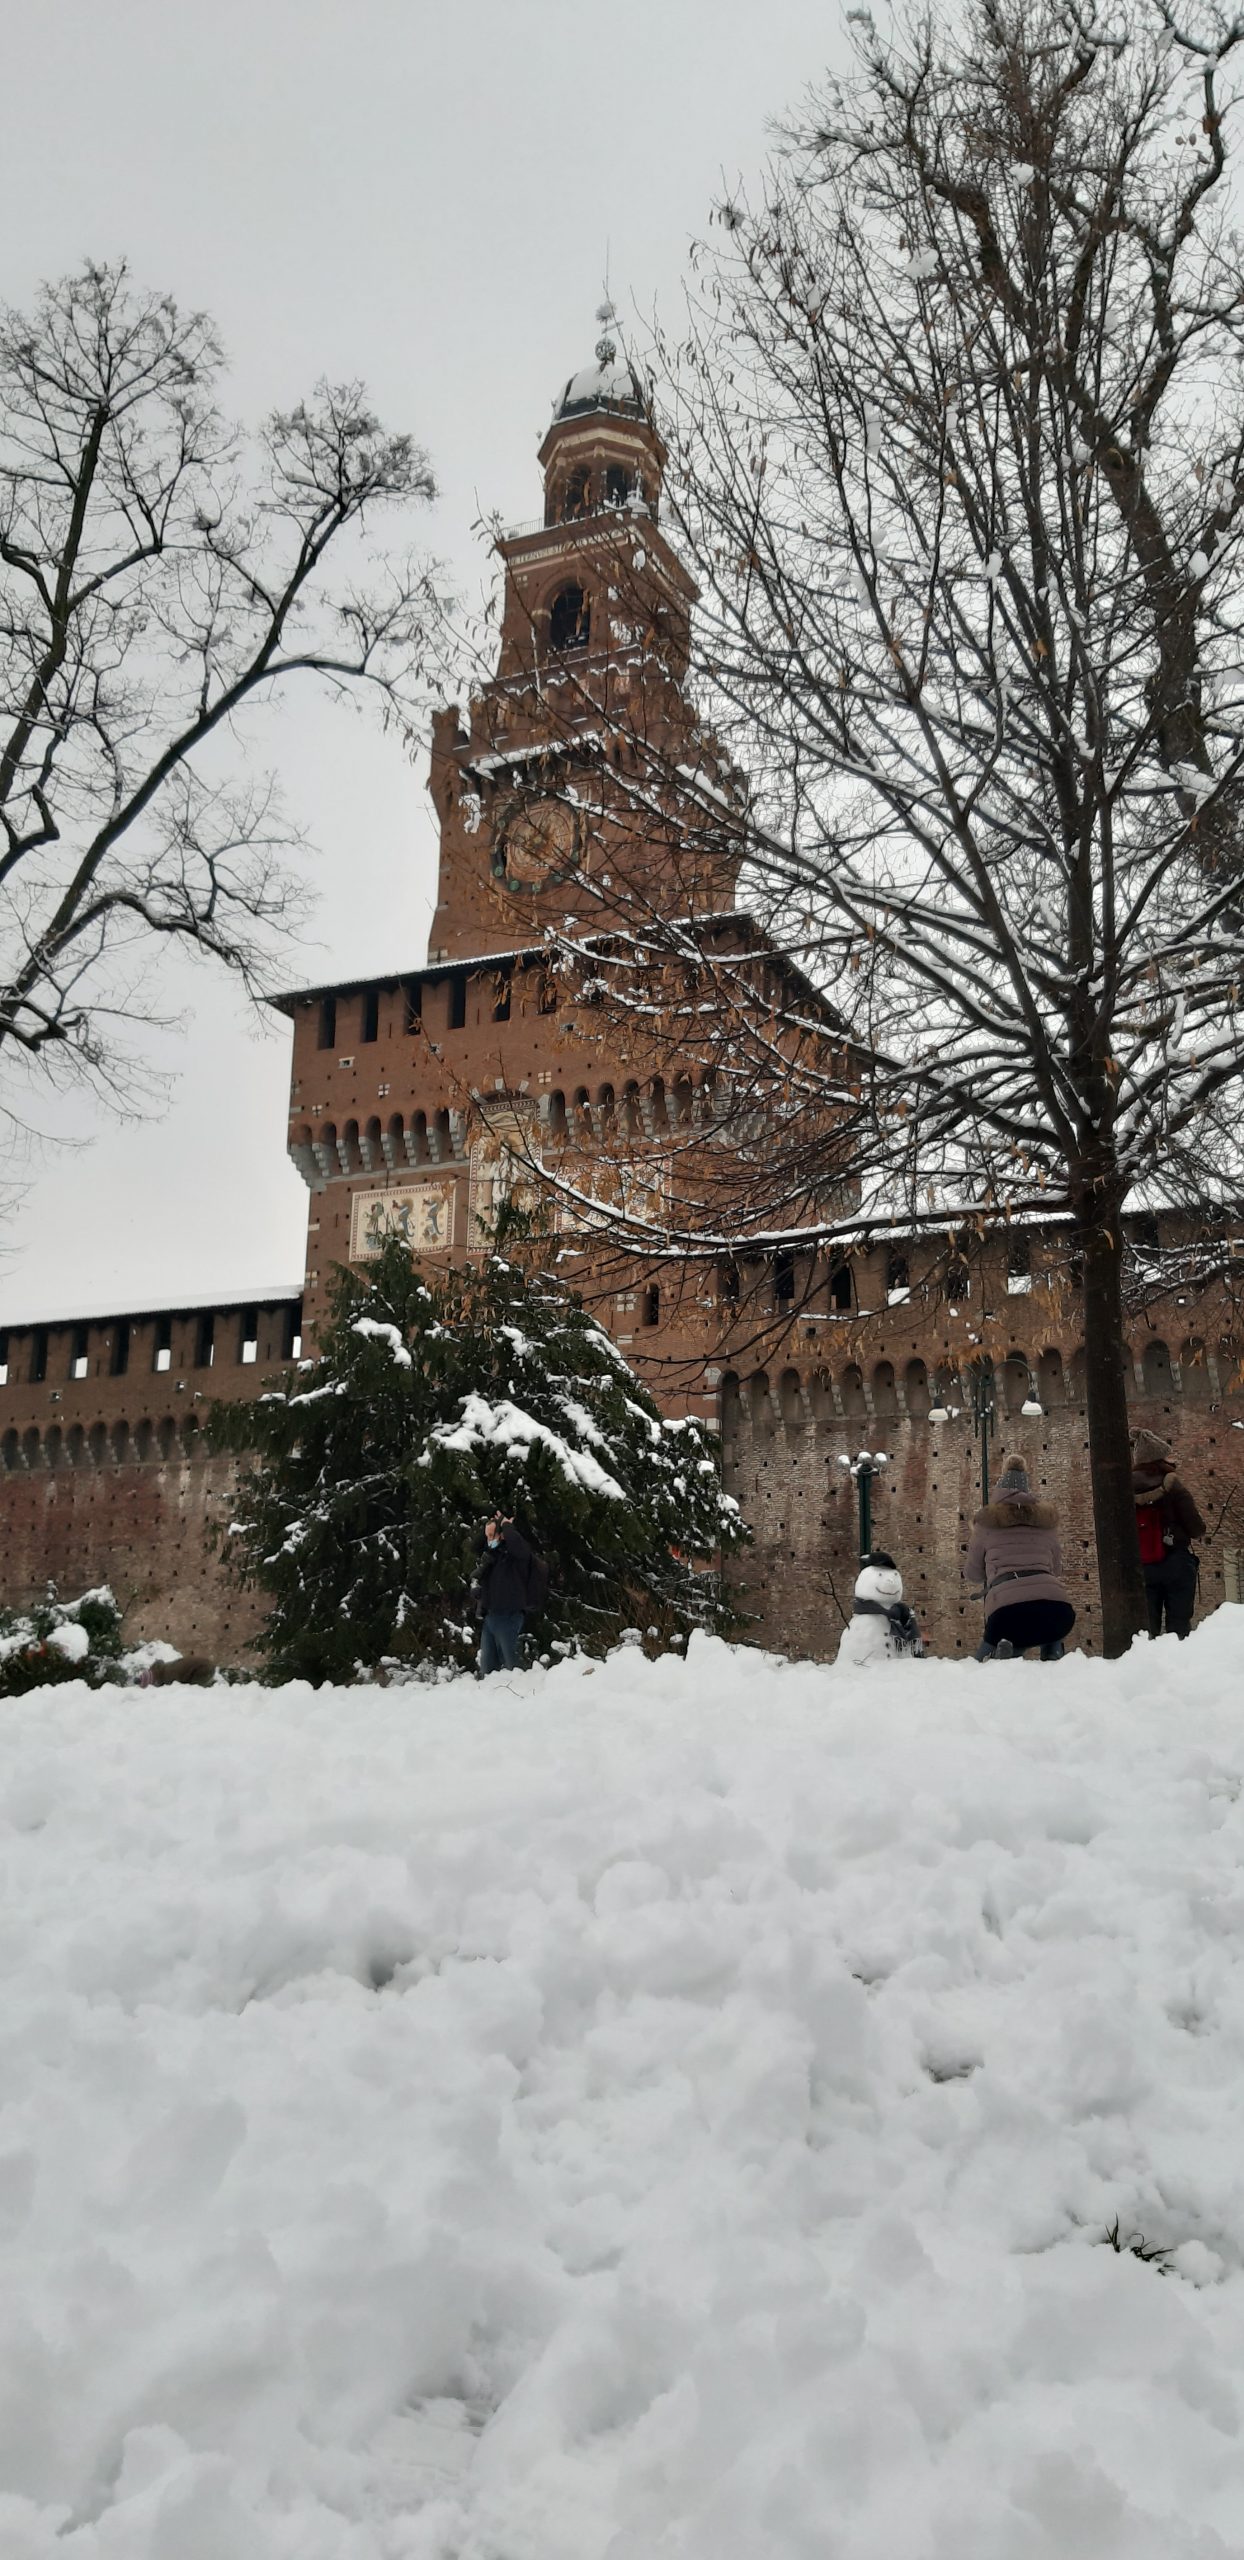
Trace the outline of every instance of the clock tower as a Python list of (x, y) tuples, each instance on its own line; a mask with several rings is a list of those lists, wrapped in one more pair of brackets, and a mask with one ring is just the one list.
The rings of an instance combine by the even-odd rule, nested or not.
[(727, 805), (732, 785), (684, 694), (695, 586), (660, 521), (665, 448), (651, 421), (637, 378), (617, 344), (607, 303), (593, 362), (562, 385), (538, 456), (544, 476), (543, 518), (497, 538), (505, 577), (498, 664), (463, 716), (454, 706), (434, 723), (430, 784), (441, 828), (439, 895), (430, 937), (429, 963), (502, 953), (543, 940), (548, 928), (589, 931), (642, 922), (645, 913), (705, 915), (733, 908), (737, 857), (705, 828), (704, 806)]

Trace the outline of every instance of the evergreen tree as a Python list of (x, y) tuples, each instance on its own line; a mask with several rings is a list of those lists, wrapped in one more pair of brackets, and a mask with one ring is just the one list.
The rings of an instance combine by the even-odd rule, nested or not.
[(214, 1445), (251, 1453), (226, 1538), (229, 1569), (270, 1596), (271, 1611), (259, 1641), (273, 1678), (346, 1679), (388, 1657), (461, 1667), (471, 1659), (479, 1633), (468, 1601), (477, 1537), (490, 1514), (507, 1515), (549, 1562), (552, 1590), (537, 1623), (540, 1651), (604, 1653), (629, 1626), (661, 1648), (701, 1625), (720, 1629), (729, 1620), (717, 1574), (703, 1564), (747, 1537), (704, 1430), (694, 1421), (667, 1421), (601, 1326), (540, 1261), (529, 1222), (509, 1212), (494, 1249), (475, 1264), (430, 1275), (413, 1267), (407, 1246), (393, 1238), (364, 1272), (340, 1271), (319, 1355), (252, 1404), (215, 1407), (209, 1427)]

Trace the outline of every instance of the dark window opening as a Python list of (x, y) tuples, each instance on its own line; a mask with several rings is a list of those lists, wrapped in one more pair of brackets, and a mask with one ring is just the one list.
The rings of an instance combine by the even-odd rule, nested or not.
[(850, 1263), (841, 1261), (831, 1266), (828, 1289), (830, 1303), (836, 1311), (849, 1312), (853, 1303), (852, 1275)]
[(71, 1350), (69, 1375), (72, 1380), (83, 1380), (89, 1375), (89, 1332), (87, 1326), (81, 1325), (74, 1329)]
[(1032, 1266), (1031, 1239), (1027, 1232), (1013, 1230), (1008, 1237), (1008, 1287), (1012, 1294), (1024, 1293), (1030, 1283)]
[(374, 1043), (378, 1039), (379, 1023), (379, 988), (370, 988), (364, 991), (362, 1002), (360, 1038), (362, 1044)]
[(562, 510), (563, 520), (570, 521), (582, 517), (590, 511), (591, 499), (591, 474), (585, 467), (571, 473), (566, 483)]
[(32, 1383), (41, 1383), (46, 1380), (48, 1359), (48, 1332), (44, 1329), (40, 1329), (33, 1336), (30, 1377)]
[(613, 505), (623, 505), (630, 495), (631, 485), (630, 475), (623, 465), (613, 464), (608, 467), (605, 476), (605, 498), (607, 503)]
[(405, 1029), (408, 1034), (418, 1033), (422, 1027), (422, 981), (416, 977), (405, 982)]
[(214, 1358), (214, 1311), (205, 1311), (198, 1316), (196, 1327), (194, 1364), (197, 1369), (211, 1368)]
[(510, 1020), (512, 985), (511, 978), (508, 972), (499, 972), (494, 982), (494, 993), (492, 1009), (492, 1018), (494, 1022), (502, 1022)]
[(258, 1308), (252, 1307), (243, 1311), (240, 1324), (240, 1359), (243, 1366), (256, 1364), (258, 1351)]
[(891, 1296), (900, 1291), (907, 1291), (910, 1285), (908, 1260), (903, 1254), (890, 1254), (887, 1266), (887, 1296)]
[(649, 1328), (657, 1326), (660, 1322), (661, 1304), (661, 1294), (659, 1284), (650, 1284), (644, 1291), (642, 1302), (642, 1321), (644, 1326)]
[(456, 971), (449, 980), (449, 1009), (448, 1026), (452, 1031), (465, 1028), (467, 1015), (467, 976), (465, 971)]
[(728, 1303), (738, 1303), (741, 1292), (741, 1277), (738, 1264), (732, 1260), (722, 1266), (720, 1278), (720, 1291), (722, 1299)]
[(970, 1276), (966, 1263), (956, 1258), (948, 1264), (945, 1277), (945, 1296), (949, 1302), (960, 1302), (970, 1295)]
[(794, 1252), (789, 1249), (781, 1249), (774, 1258), (774, 1297), (777, 1304), (789, 1304), (795, 1299), (796, 1271)]
[(153, 1360), (153, 1367), (156, 1372), (165, 1373), (171, 1368), (172, 1328), (171, 1316), (165, 1315), (157, 1319)]
[(113, 1333), (110, 1364), (110, 1374), (115, 1377), (127, 1374), (129, 1363), (131, 1328), (128, 1320), (117, 1323)]
[(556, 650), (567, 650), (587, 646), (590, 632), (590, 606), (582, 588), (574, 583), (562, 589), (554, 599), (550, 610), (549, 633), (550, 646)]
[(284, 1308), (282, 1322), (282, 1358), (295, 1359), (301, 1356), (301, 1303)]
[(7, 1385), (9, 1368), (9, 1337), (7, 1332), (2, 1332), (0, 1336), (0, 1385)]
[(336, 1042), (336, 996), (325, 996), (320, 1000), (317, 1047), (322, 1050), (334, 1049)]

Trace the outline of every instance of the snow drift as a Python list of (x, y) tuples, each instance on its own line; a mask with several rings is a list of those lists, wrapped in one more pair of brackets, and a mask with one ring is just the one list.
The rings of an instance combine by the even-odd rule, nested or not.
[(1226, 2560), (1243, 2538), (1244, 1611), (1223, 1609), (1186, 1645), (1139, 1646), (1123, 1664), (911, 1665), (851, 1676), (694, 1639), (688, 1663), (638, 1656), (426, 1691), (45, 1692), (8, 1708), (0, 1725), (0, 1827), (6, 1883), (0, 2203), (9, 2273), (0, 2307), (0, 2545), (8, 2560), (871, 2560)]

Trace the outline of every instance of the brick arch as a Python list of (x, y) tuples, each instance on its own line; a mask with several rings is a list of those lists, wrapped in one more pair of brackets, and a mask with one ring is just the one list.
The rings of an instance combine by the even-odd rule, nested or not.
[(38, 1427), (33, 1425), (28, 1427), (23, 1436), (22, 1449), (23, 1460), (28, 1470), (36, 1470), (42, 1465), (43, 1457), (41, 1435)]
[(754, 1430), (767, 1431), (772, 1428), (773, 1418), (768, 1375), (764, 1370), (754, 1372), (747, 1382), (748, 1401)]
[(912, 1417), (927, 1417), (931, 1401), (927, 1365), (921, 1357), (913, 1357), (907, 1361), (904, 1378), (904, 1397), (907, 1414)]
[(1150, 1337), (1144, 1343), (1141, 1364), (1145, 1395), (1168, 1398), (1174, 1394), (1175, 1388), (1169, 1348), (1165, 1340), (1159, 1337)]
[(814, 1422), (824, 1427), (837, 1419), (837, 1409), (831, 1373), (821, 1366), (813, 1374), (810, 1384), (810, 1404)]
[(778, 1387), (779, 1407), (784, 1425), (789, 1429), (803, 1429), (806, 1419), (801, 1380), (798, 1370), (789, 1366), (781, 1374)]
[(874, 1413), (879, 1416), (898, 1415), (898, 1395), (894, 1366), (891, 1360), (884, 1359), (875, 1363), (872, 1380), (872, 1396)]
[(1181, 1345), (1180, 1358), (1181, 1385), (1185, 1400), (1194, 1403), (1208, 1404), (1213, 1399), (1213, 1385), (1206, 1344), (1200, 1337), (1190, 1337)]
[(1061, 1350), (1056, 1346), (1048, 1346), (1039, 1353), (1037, 1371), (1040, 1399), (1046, 1409), (1064, 1405), (1068, 1397)]
[(845, 1367), (839, 1379), (839, 1390), (843, 1414), (848, 1418), (860, 1418), (867, 1415), (868, 1408), (862, 1369), (858, 1363), (851, 1362)]

